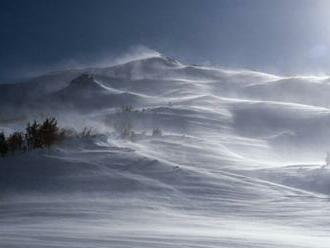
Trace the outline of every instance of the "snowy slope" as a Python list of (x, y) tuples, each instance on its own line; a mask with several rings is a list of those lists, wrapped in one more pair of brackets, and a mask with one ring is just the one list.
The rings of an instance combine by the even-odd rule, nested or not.
[[(6, 85), (0, 93), (6, 97), (0, 117), (0, 129), (11, 130), (22, 129), (26, 120), (54, 114), (64, 126), (80, 129), (85, 126), (93, 126), (101, 134), (94, 138), (70, 140), (50, 151), (39, 150), (0, 159), (0, 247), (228, 247), (329, 247), (330, 211), (328, 200), (330, 174), (327, 168), (322, 168), (324, 155), (330, 144), (330, 111), (328, 107), (328, 79), (299, 77), (286, 78), (257, 72), (185, 65), (171, 58), (158, 56), (131, 61), (106, 68), (91, 68), (74, 71), (64, 71), (40, 77), (24, 84)], [(130, 116), (136, 136), (135, 140), (122, 140), (115, 132), (112, 125), (119, 107), (129, 105), (136, 107)], [(29, 92), (29, 97), (19, 99), (15, 98), (16, 89)], [(152, 128), (162, 128), (163, 137), (151, 137)], [(8, 117), (6, 113), (15, 113), (14, 117)]]

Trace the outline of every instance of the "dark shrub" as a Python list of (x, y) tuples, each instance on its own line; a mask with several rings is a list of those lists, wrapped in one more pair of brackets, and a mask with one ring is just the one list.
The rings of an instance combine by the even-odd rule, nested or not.
[(7, 153), (8, 151), (8, 147), (5, 136), (3, 132), (1, 132), (0, 135), (0, 154), (3, 158)]
[(14, 133), (10, 135), (7, 139), (7, 143), (8, 149), (11, 153), (15, 153), (16, 151), (20, 151), (24, 150), (24, 138), (23, 133), (19, 132), (14, 132)]
[(85, 138), (89, 138), (95, 136), (95, 133), (94, 133), (92, 128), (90, 127), (85, 127), (82, 132), (78, 135), (78, 137)]
[(33, 149), (41, 148), (43, 147), (42, 140), (40, 133), (40, 124), (36, 121), (34, 121), (33, 124), (28, 123), (28, 124), (26, 128), (25, 140), (26, 138), (27, 148), (28, 150)]
[(48, 148), (52, 145), (60, 141), (60, 134), (59, 129), (57, 125), (57, 122), (55, 118), (47, 118), (39, 127), (39, 133), (42, 147), (46, 147)]
[(95, 134), (92, 133), (92, 128), (85, 128), (80, 134), (74, 131), (69, 129), (60, 129), (57, 122), (55, 118), (48, 118), (40, 124), (36, 121), (27, 124), (26, 131), (25, 133), (19, 132), (15, 132), (10, 135), (7, 140), (3, 132), (0, 132), (0, 154), (3, 158), (9, 151), (12, 153), (19, 151), (31, 150), (41, 148), (49, 148), (53, 145), (62, 141), (68, 138), (86, 138), (93, 137)]
[(155, 137), (161, 137), (162, 135), (162, 130), (159, 128), (154, 128), (152, 132), (152, 136)]

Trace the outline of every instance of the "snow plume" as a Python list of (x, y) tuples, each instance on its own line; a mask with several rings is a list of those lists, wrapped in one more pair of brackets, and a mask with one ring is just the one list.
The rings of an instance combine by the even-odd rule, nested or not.
[(135, 45), (128, 48), (127, 51), (119, 54), (116, 54), (105, 52), (95, 55), (83, 57), (76, 57), (66, 58), (56, 62), (45, 64), (27, 65), (16, 69), (16, 70), (11, 73), (20, 76), (14, 79), (16, 80), (22, 80), (31, 78), (50, 73), (55, 73), (66, 70), (82, 70), (87, 68), (104, 67), (108, 67), (129, 62), (131, 61), (161, 56), (161, 53), (154, 50), (143, 45)]
[(117, 58), (115, 58), (112, 64), (123, 64), (132, 61), (137, 60), (150, 58), (155, 57), (160, 57), (161, 55), (162, 54), (157, 51), (142, 45), (138, 45), (130, 48), (129, 48), (127, 52), (121, 55)]

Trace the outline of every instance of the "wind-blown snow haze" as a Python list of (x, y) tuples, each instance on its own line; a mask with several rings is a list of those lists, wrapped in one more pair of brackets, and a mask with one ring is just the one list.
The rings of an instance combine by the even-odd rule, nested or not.
[[(204, 247), (245, 247), (251, 243), (255, 247), (326, 247), (328, 242), (327, 229), (329, 171), (323, 167), (323, 157), (329, 146), (330, 117), (328, 91), (329, 79), (325, 77), (284, 77), (246, 70), (230, 70), (187, 64), (154, 52), (154, 55), (129, 60), (112, 66), (62, 71), (44, 75), (19, 84), (1, 85), (1, 128), (8, 134), (16, 130), (23, 130), (27, 121), (50, 115), (55, 116), (63, 127), (81, 130), (85, 127), (91, 127), (99, 134), (92, 138), (69, 140), (47, 151), (39, 150), (8, 156), (0, 159), (1, 211), (1, 245), (5, 247), (41, 247), (48, 246), (55, 247), (59, 243), (66, 247), (101, 247), (105, 244), (121, 247), (163, 246), (172, 247), (190, 247), (197, 243)], [(128, 139), (118, 136), (115, 123), (123, 106), (132, 106), (133, 110), (125, 110), (132, 133)], [(162, 135), (151, 135), (154, 129), (161, 129)]]
[[(163, 10), (147, 1), (108, 5), (108, 1), (97, 1), (92, 5), (83, 0), (73, 9), (72, 3), (68, 3), (64, 11), (60, 4), (30, 3), (26, 12), (20, 12), (20, 4), (7, 3), (2, 20), (16, 20), (12, 24), (26, 39), (27, 51), (23, 52), (16, 38), (11, 45), (8, 39), (17, 37), (8, 29), (4, 44), (12, 53), (2, 70), (6, 71), (3, 78), (20, 78), (17, 83), (0, 83), (0, 248), (60, 248), (142, 247), (269, 248), (330, 248), (330, 169), (330, 78), (326, 70), (327, 39), (319, 43), (321, 27), (313, 31), (310, 18), (315, 16), (306, 3), (293, 8), (292, 3), (269, 3), (273, 10), (260, 1), (181, 1), (175, 5), (162, 3)], [(301, 25), (296, 21), (303, 15), (307, 34), (315, 34), (315, 44), (300, 33)], [(296, 63), (286, 71), (284, 67), (297, 59), (298, 50), (314, 62)], [(51, 6), (57, 14), (57, 19), (49, 18), (55, 23), (43, 22)], [(289, 37), (278, 36), (281, 32), (279, 28), (284, 21), (288, 23), (283, 29)], [(289, 10), (292, 17), (274, 15)], [(319, 1), (314, 10), (325, 6), (325, 2)], [(283, 41), (299, 37), (294, 44)], [(312, 64), (321, 70), (306, 70)], [(286, 57), (290, 57), (283, 66), (278, 66)], [(319, 21), (325, 16), (325, 11), (320, 11)], [(221, 31), (222, 39), (215, 35), (216, 30)], [(22, 73), (8, 76), (13, 70)], [(65, 41), (57, 35), (60, 31)], [(16, 52), (22, 54), (19, 61)], [(285, 56), (283, 50), (291, 51)]]

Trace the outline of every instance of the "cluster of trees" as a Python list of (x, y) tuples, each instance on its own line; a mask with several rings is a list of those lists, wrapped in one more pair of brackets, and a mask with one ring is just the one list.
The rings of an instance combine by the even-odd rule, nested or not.
[[(23, 152), (43, 148), (48, 148), (64, 139), (72, 137), (82, 138), (87, 137), (93, 137), (92, 130), (91, 128), (84, 128), (82, 132), (78, 133), (72, 130), (64, 129), (59, 128), (56, 118), (48, 118), (40, 123), (36, 121), (32, 123), (28, 123), (25, 129), (25, 132), (15, 132), (6, 137), (4, 133), (0, 131), (0, 156), (5, 157), (8, 153), (13, 154), (17, 152)], [(133, 131), (133, 124), (138, 114), (146, 111), (144, 110), (136, 110), (131, 106), (123, 106), (120, 111), (117, 112), (112, 121), (112, 123), (115, 129), (121, 136), (121, 138), (134, 141), (140, 136)], [(162, 130), (159, 128), (154, 128), (152, 131), (152, 137), (162, 137)], [(142, 133), (141, 135), (143, 136), (146, 133)]]
[(131, 114), (135, 112), (132, 106), (123, 106), (120, 111), (117, 112), (114, 118), (114, 122), (113, 125), (115, 129), (119, 134), (120, 132), (121, 137), (125, 139), (131, 139), (134, 135), (133, 127), (133, 123), (134, 115)]
[(57, 122), (55, 118), (48, 118), (41, 123), (35, 121), (32, 123), (28, 123), (26, 127), (25, 132), (15, 132), (6, 137), (4, 133), (0, 131), (0, 154), (3, 158), (8, 153), (22, 152), (40, 148), (50, 148), (54, 144), (60, 142), (65, 136), (65, 130), (59, 128)]
[[(124, 106), (117, 112), (112, 120), (113, 125), (116, 131), (120, 134), (121, 138), (126, 139), (133, 141), (137, 139), (139, 135), (134, 132), (134, 123), (139, 119), (139, 115), (144, 112), (145, 112), (145, 109), (139, 110), (134, 109), (131, 105), (127, 105), (129, 106)], [(159, 128), (154, 128), (152, 131), (152, 136), (155, 137), (161, 137), (162, 135), (162, 130)], [(146, 133), (141, 133), (144, 134)]]

